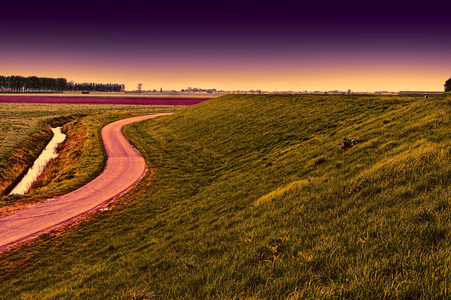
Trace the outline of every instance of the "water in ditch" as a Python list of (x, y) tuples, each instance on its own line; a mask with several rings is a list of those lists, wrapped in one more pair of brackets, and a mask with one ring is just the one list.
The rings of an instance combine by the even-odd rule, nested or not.
[(37, 179), (51, 159), (55, 159), (58, 155), (57, 150), (58, 145), (64, 141), (67, 136), (61, 132), (61, 127), (51, 128), (54, 135), (52, 139), (40, 155), (36, 160), (33, 165), (28, 171), (21, 181), (16, 186), (11, 192), (10, 194), (17, 194), (22, 195), (28, 192), (32, 184)]

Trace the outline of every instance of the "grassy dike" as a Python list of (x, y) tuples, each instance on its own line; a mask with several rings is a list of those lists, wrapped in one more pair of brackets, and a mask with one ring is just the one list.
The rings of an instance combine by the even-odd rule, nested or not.
[[(61, 235), (46, 235), (33, 245), (25, 245), (0, 257), (0, 294), (6, 299), (258, 299), (353, 298), (367, 299), (450, 298), (449, 283), (451, 276), (451, 187), (451, 116), (450, 95), (430, 97), (340, 96), (242, 95), (217, 98), (165, 117), (129, 125), (124, 131), (148, 160), (151, 171), (137, 187), (118, 201), (112, 211), (104, 212)], [(358, 139), (359, 143), (345, 150), (340, 147), (345, 137)]]

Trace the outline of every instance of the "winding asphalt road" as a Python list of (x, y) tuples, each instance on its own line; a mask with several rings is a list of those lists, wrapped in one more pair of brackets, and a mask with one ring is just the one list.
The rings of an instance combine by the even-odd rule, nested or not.
[(36, 237), (41, 234), (66, 223), (89, 212), (94, 211), (120, 196), (136, 185), (146, 172), (146, 164), (144, 159), (134, 147), (128, 143), (121, 130), (123, 126), (136, 122), (161, 116), (167, 114), (161, 113), (152, 115), (129, 118), (111, 123), (102, 128), (101, 133), (108, 159), (104, 171), (95, 179), (84, 186), (70, 193), (57, 197), (19, 211), (0, 219), (0, 251), (10, 247), (20, 242)]

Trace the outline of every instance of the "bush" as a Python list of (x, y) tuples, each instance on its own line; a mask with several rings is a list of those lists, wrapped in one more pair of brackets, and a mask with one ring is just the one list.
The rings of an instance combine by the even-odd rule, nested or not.
[(341, 149), (344, 150), (350, 148), (359, 143), (359, 139), (357, 138), (352, 138), (354, 137), (349, 138), (345, 137), (342, 144), (341, 145)]

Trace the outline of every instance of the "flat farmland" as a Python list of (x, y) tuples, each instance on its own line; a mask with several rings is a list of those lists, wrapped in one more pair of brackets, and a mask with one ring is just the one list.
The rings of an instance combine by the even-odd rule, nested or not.
[(126, 96), (81, 96), (77, 95), (65, 96), (47, 95), (43, 96), (29, 95), (6, 95), (8, 96), (0, 95), (0, 103), (42, 103), (65, 104), (103, 104), (107, 105), (109, 104), (132, 105), (195, 105), (210, 99), (211, 98), (173, 97), (146, 97), (138, 96), (140, 97)]
[[(119, 105), (120, 99), (112, 104), (104, 104), (99, 101), (96, 103), (102, 105), (94, 105), (87, 103), (70, 103), (55, 99), (62, 102), (50, 102), (51, 98), (55, 97), (14, 96), (0, 97), (0, 136), (0, 159), (8, 157), (14, 149), (18, 147), (30, 134), (38, 129), (38, 124), (48, 119), (58, 117), (70, 115), (85, 114), (89, 115), (96, 114), (122, 114), (126, 112), (134, 112), (129, 115), (139, 114), (143, 114), (180, 109), (186, 106), (179, 106), (153, 105), (149, 106), (135, 105)], [(4, 102), (2, 98), (8, 98)]]

